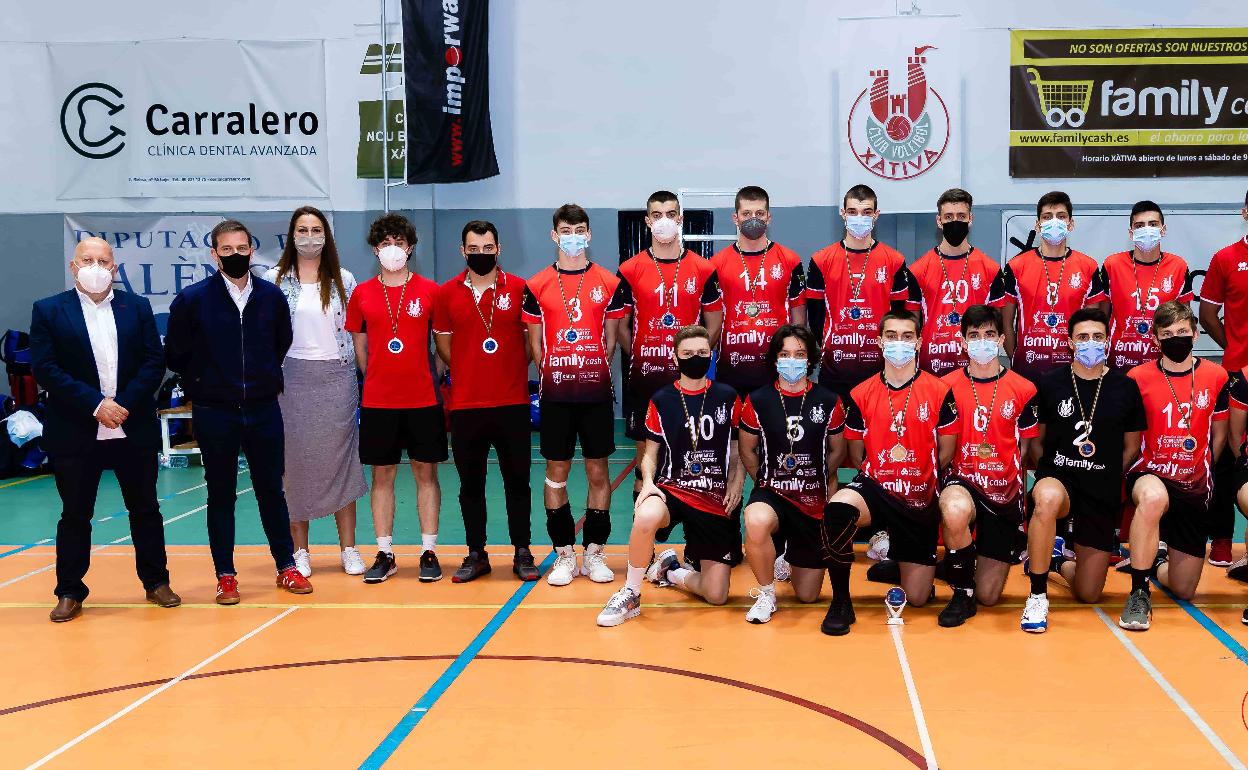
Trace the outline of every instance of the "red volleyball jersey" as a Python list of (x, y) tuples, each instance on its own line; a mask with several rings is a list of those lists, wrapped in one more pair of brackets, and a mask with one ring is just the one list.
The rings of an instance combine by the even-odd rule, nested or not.
[(522, 317), (526, 323), (541, 324), (543, 355), (541, 363), (540, 396), (544, 399), (561, 402), (594, 402), (609, 401), (614, 399), (610, 363), (605, 356), (605, 325), (608, 318), (620, 318), (624, 308), (612, 305), (619, 279), (605, 268), (591, 262), (584, 270), (564, 272), (553, 265), (544, 269), (527, 282)]
[[(910, 509), (923, 510), (933, 503), (937, 492), (938, 436), (959, 434), (957, 407), (948, 385), (929, 373), (918, 370), (914, 379), (900, 388), (895, 388), (885, 382), (883, 375), (873, 377), (856, 386), (850, 393), (850, 403), (846, 405), (846, 440), (864, 441), (864, 459), (860, 470)], [(894, 457), (893, 451), (899, 445), (904, 452), (904, 457)]]
[[(952, 391), (960, 418), (959, 445), (950, 469), (950, 474), (971, 484), (990, 500), (1002, 506), (1015, 501), (1023, 490), (1023, 474), (1020, 439), (1038, 437), (1038, 407), (1035, 399), (1038, 388), (1025, 378), (1005, 368), (997, 377), (986, 379), (973, 379), (965, 368), (946, 374), (942, 379)], [(987, 458), (980, 455), (980, 447), (984, 444), (991, 446), (991, 452)]]
[(1248, 237), (1237, 241), (1218, 251), (1213, 257), (1201, 286), (1200, 302), (1215, 304), (1223, 308), (1223, 319), (1227, 341), (1223, 364), (1229, 370), (1238, 370), (1248, 366)]
[(723, 299), (724, 319), (716, 366), (718, 381), (731, 385), (744, 394), (773, 380), (773, 373), (766, 371), (764, 357), (772, 336), (779, 327), (789, 322), (791, 308), (805, 304), (805, 288), (804, 271), (801, 258), (791, 250), (773, 241), (761, 252), (741, 252), (735, 243), (723, 249), (712, 257)]
[[(702, 390), (685, 391), (677, 381), (659, 389), (648, 405), (645, 423), (650, 440), (659, 444), (655, 484), (668, 494), (705, 513), (727, 517), (724, 505), (731, 468), (729, 462), (732, 442), (736, 440), (742, 402), (733, 388), (708, 380)], [(692, 473), (693, 462), (702, 465), (700, 472)]]
[(975, 247), (968, 254), (955, 257), (942, 256), (936, 249), (930, 250), (910, 267), (921, 293), (923, 325), (919, 360), (922, 368), (938, 376), (967, 365), (968, 360), (962, 346), (961, 317), (970, 306), (987, 303), (991, 286), (1000, 270), (999, 264)]
[[(398, 409), (422, 408), (437, 405), (441, 397), (435, 385), (436, 367), (431, 345), (431, 325), (438, 283), (412, 272), (406, 286), (384, 286), (378, 277), (359, 283), (348, 301), (344, 328), (351, 333), (366, 333), (368, 344), (367, 363), (362, 391), (362, 406), (369, 408)], [(395, 337), (401, 342), (401, 350), (394, 352), (389, 345)]]
[(1016, 306), (1016, 343), (1011, 369), (1034, 382), (1054, 368), (1071, 362), (1071, 354), (1068, 344), (1067, 322), (1070, 315), (1084, 306), (1092, 278), (1098, 267), (1094, 259), (1082, 253), (1069, 249), (1065, 258), (1043, 258), (1035, 248), (1017, 255), (1010, 260), (994, 281), (990, 293), (989, 304), (1000, 308), (1010, 303)]
[[(440, 286), (435, 299), (433, 322), (434, 333), (451, 335), (451, 385), (447, 408), (451, 410), (525, 404), (529, 402), (528, 379), (528, 355), (526, 325), (521, 316), (525, 285), (523, 280), (499, 269), (495, 287), (487, 287), (478, 299), (468, 284), (466, 270)], [(487, 339), (493, 339), (492, 352), (487, 352)]]
[(1130, 468), (1130, 472), (1154, 474), (1187, 491), (1208, 495), (1211, 489), (1211, 429), (1214, 422), (1228, 419), (1228, 373), (1220, 366), (1208, 360), (1195, 359), (1194, 381), (1192, 371), (1177, 374), (1163, 371), (1159, 362), (1145, 363), (1128, 372), (1139, 386), (1148, 426), (1143, 436), (1140, 456)]
[(673, 343), (676, 332), (682, 327), (700, 322), (702, 311), (714, 311), (723, 308), (719, 288), (711, 262), (691, 251), (672, 261), (656, 260), (649, 248), (622, 263), (618, 272), (617, 300), (612, 304), (631, 311), (632, 343), (629, 364), (628, 386), (630, 391), (648, 399), (658, 388), (670, 383), (679, 376), (673, 357)]
[(1126, 370), (1160, 358), (1160, 352), (1151, 337), (1152, 314), (1162, 303), (1175, 300), (1189, 304), (1193, 295), (1187, 263), (1180, 257), (1164, 251), (1157, 262), (1145, 264), (1136, 261), (1132, 252), (1119, 252), (1108, 257), (1095, 275), (1086, 302), (1090, 304), (1109, 301), (1112, 307), (1109, 359), (1111, 365)]
[(918, 310), (921, 304), (918, 289), (905, 263), (904, 256), (887, 245), (877, 242), (868, 251), (847, 249), (842, 241), (821, 249), (812, 256), (807, 277), (806, 299), (824, 303), (825, 311), (820, 382), (829, 387), (834, 383), (857, 384), (883, 369), (882, 353), (876, 343), (880, 318), (889, 311), (894, 302), (904, 303), (909, 309)]

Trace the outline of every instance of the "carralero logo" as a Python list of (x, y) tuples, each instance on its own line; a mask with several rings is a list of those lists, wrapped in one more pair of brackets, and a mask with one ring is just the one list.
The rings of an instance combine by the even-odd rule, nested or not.
[(124, 148), (126, 132), (113, 123), (113, 117), (124, 109), (123, 94), (117, 89), (105, 83), (91, 82), (79, 86), (70, 92), (63, 102), (60, 114), (60, 123), (63, 136), (68, 145), (81, 156), (94, 159), (107, 159), (117, 154)]

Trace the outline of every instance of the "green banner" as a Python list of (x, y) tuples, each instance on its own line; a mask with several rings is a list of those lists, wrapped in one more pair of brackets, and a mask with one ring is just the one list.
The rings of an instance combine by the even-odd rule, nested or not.
[[(360, 136), (357, 152), (357, 179), (379, 179), (383, 177), (382, 161), (383, 155), (382, 114), (382, 101), (359, 101), (359, 118)], [(404, 128), (404, 101), (391, 99), (388, 103), (389, 130), (385, 140), (389, 154), (389, 177), (397, 181), (404, 179), (406, 150), (406, 132)]]

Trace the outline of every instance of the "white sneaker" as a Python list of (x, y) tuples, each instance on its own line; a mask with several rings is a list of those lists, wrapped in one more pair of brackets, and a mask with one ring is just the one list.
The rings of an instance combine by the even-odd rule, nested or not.
[(295, 562), (295, 566), (300, 575), (306, 578), (311, 576), (312, 570), (309, 552), (305, 549), (299, 549), (294, 552), (293, 557)]
[(547, 583), (553, 586), (561, 586), (568, 585), (578, 573), (575, 553), (572, 546), (565, 546), (557, 549), (558, 555), (547, 576)]
[(761, 624), (766, 623), (770, 620), (772, 615), (778, 609), (774, 591), (765, 591), (760, 588), (750, 589), (749, 595), (756, 600), (746, 616), (747, 621), (754, 624)]
[(356, 547), (349, 547), (342, 549), (341, 555), (342, 565), (345, 573), (349, 575), (361, 575), (366, 571), (366, 567), (361, 555)]
[(645, 574), (645, 580), (657, 586), (664, 587), (672, 585), (666, 578), (667, 571), (681, 567), (681, 563), (674, 549), (668, 548), (659, 554), (649, 565)]
[(594, 583), (611, 583), (615, 577), (614, 572), (607, 566), (602, 545), (591, 544), (584, 550), (583, 565), (581, 569), (581, 574), (589, 577)]
[(1049, 602), (1047, 595), (1030, 594), (1026, 602), (1020, 624), (1021, 630), (1032, 633), (1044, 633), (1047, 629), (1048, 622)]
[(886, 559), (889, 551), (890, 543), (889, 536), (886, 531), (878, 531), (869, 539), (869, 545), (866, 555), (870, 560), (881, 561)]
[(774, 564), (774, 576), (775, 580), (783, 582), (790, 580), (791, 574), (791, 567), (785, 558), (785, 554), (781, 554), (777, 558)]
[(640, 594), (626, 586), (613, 594), (597, 618), (597, 625), (603, 627), (612, 627), (617, 626), (640, 615)]

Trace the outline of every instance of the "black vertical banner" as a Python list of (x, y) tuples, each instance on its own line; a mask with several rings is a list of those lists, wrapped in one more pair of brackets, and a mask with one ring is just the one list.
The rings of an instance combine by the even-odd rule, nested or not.
[(488, 0), (402, 0), (402, 16), (407, 142), (407, 183), (414, 184), (468, 182), (499, 175), (493, 143), (489, 105)]

